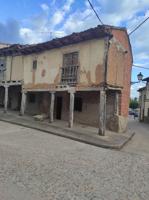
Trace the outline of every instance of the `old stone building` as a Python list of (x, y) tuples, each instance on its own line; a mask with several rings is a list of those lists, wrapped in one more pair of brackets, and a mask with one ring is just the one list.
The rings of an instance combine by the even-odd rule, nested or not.
[(139, 98), (140, 111), (139, 120), (142, 121), (149, 122), (149, 77), (146, 78), (142, 80), (145, 81), (146, 81), (146, 86), (139, 89), (138, 91), (140, 95)]
[(34, 45), (14, 45), (0, 50), (0, 59), (3, 66), (7, 70), (1, 70), (2, 75), (1, 82), (1, 102), (4, 102), (5, 111), (7, 111), (7, 106), (11, 109), (20, 109), (21, 114), (27, 113), (32, 115), (45, 114), (51, 123), (55, 120), (63, 120), (68, 122), (69, 127), (73, 127), (73, 122), (99, 127), (99, 134), (104, 135), (106, 128), (114, 131), (121, 132), (126, 131), (127, 122), (130, 86), (130, 79), (132, 63), (132, 53), (129, 38), (126, 29), (115, 27), (102, 25), (79, 33), (74, 33), (64, 37), (51, 40), (47, 42)]

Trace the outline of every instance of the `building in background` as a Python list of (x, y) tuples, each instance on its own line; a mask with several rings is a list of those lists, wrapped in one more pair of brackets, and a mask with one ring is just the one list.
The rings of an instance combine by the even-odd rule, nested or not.
[(149, 123), (149, 77), (146, 78), (142, 80), (145, 81), (146, 81), (146, 86), (139, 89), (138, 91), (140, 95), (139, 96), (140, 113), (139, 119), (141, 120), (139, 121), (144, 121)]
[(3, 48), (11, 46), (9, 45), (11, 44), (1, 43), (0, 41), (0, 49)]
[[(126, 29), (117, 27), (101, 25), (79, 33), (75, 33), (61, 38), (54, 39), (50, 41), (34, 45), (14, 45), (0, 50), (0, 59), (4, 64), (6, 68), (3, 75), (3, 80), (1, 77), (1, 97), (4, 101), (5, 112), (7, 109), (7, 104), (10, 109), (20, 109), (22, 115), (25, 113), (32, 115), (42, 114), (46, 115), (51, 123), (55, 120), (63, 120), (68, 122), (69, 127), (73, 127), (73, 122), (94, 126), (99, 128), (99, 134), (104, 135), (106, 128), (118, 132), (122, 132), (126, 130), (128, 113), (130, 89), (130, 82), (132, 62), (132, 53), (129, 38)], [(22, 98), (20, 95), (22, 91)]]

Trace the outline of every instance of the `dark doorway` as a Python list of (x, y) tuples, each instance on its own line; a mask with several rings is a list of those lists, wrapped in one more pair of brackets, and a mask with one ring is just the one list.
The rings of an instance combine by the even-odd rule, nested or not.
[(56, 100), (56, 119), (60, 119), (59, 120), (61, 119), (62, 109), (62, 101), (63, 101), (62, 97), (57, 97)]

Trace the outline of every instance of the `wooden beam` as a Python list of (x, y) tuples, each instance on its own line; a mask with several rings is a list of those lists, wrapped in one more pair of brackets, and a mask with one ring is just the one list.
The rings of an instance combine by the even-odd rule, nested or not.
[(4, 112), (7, 113), (8, 101), (8, 90), (9, 86), (7, 85), (4, 86), (5, 90), (4, 103)]
[(72, 128), (73, 127), (74, 115), (74, 91), (69, 91), (70, 96), (70, 100), (69, 111), (69, 125), (68, 123), (69, 128)]
[(23, 116), (25, 112), (26, 105), (26, 101), (27, 95), (26, 91), (22, 91), (22, 95), (21, 106), (20, 115), (22, 115)]
[(103, 136), (105, 135), (106, 125), (106, 92), (104, 88), (101, 88), (100, 92), (100, 96), (99, 109), (99, 132), (98, 130), (99, 135)]
[(50, 107), (50, 111), (49, 115), (50, 119), (50, 123), (52, 123), (54, 120), (54, 108), (55, 96), (55, 92), (50, 92), (51, 96)]

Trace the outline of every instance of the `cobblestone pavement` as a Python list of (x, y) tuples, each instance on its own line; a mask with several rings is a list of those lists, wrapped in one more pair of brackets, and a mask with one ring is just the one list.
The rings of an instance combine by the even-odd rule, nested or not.
[(66, 139), (27, 128), (22, 127), (2, 122), (0, 122), (0, 199), (5, 200), (85, 200), (145, 200), (149, 199), (149, 154), (136, 154), (128, 151), (117, 151), (104, 149)]
[(130, 118), (129, 121), (128, 126), (133, 130), (135, 130), (135, 134), (136, 133), (132, 140), (123, 148), (123, 151), (136, 154), (145, 155), (149, 155), (149, 124), (145, 123), (141, 123), (137, 120), (135, 120), (132, 118)]

